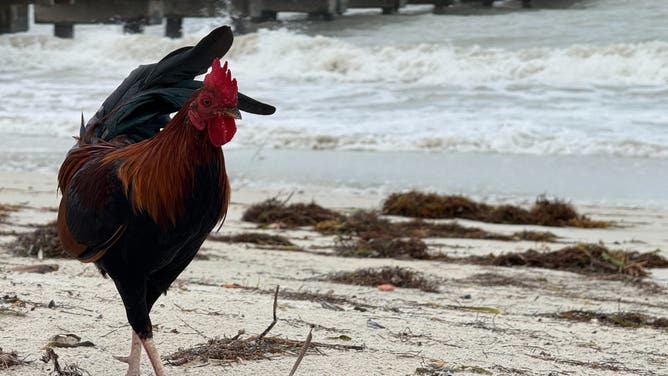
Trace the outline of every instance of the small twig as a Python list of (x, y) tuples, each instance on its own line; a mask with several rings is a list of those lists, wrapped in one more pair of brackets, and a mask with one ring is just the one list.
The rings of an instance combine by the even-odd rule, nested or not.
[(81, 313), (74, 312), (66, 310), (61, 310), (58, 312), (72, 315), (81, 316), (94, 317), (94, 315)]
[(347, 345), (335, 344), (331, 344), (317, 342), (312, 344), (317, 348), (323, 348), (341, 350), (352, 350), (361, 351), (366, 349), (366, 345)]
[(291, 200), (291, 199), (295, 193), (297, 191), (293, 189), (288, 195), (286, 199), (280, 204), (285, 205)]
[(277, 285), (275, 291), (274, 295), (273, 312), (273, 320), (270, 324), (256, 339), (256, 344), (258, 343), (268, 334), (278, 321), (276, 313), (277, 307), (277, 301), (279, 290), (280, 285)]
[(126, 327), (126, 325), (122, 325), (122, 326), (117, 327), (106, 333), (100, 336), (101, 337), (105, 337), (111, 334), (116, 332), (121, 329)]
[(240, 329), (236, 335), (231, 338), (230, 339), (230, 343), (239, 339), (241, 335), (245, 334), (245, 330), (244, 329)]
[(208, 337), (200, 331), (192, 326), (185, 320), (181, 318), (179, 318), (186, 326), (193, 330), (202, 337), (207, 340), (211, 339)]
[(289, 376), (293, 376), (297, 370), (301, 362), (309, 348), (312, 340), (312, 333), (313, 327), (311, 327), (308, 334), (303, 346), (292, 368), (290, 374), (289, 372)]

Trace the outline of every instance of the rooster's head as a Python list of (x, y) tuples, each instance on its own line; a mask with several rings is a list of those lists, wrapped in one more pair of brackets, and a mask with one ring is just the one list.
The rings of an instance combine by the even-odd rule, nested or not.
[(238, 89), (236, 79), (232, 78), (231, 72), (228, 68), (227, 61), (221, 68), (220, 61), (217, 57), (213, 62), (211, 72), (205, 76), (204, 85), (197, 93), (188, 110), (188, 114), (191, 124), (201, 131), (207, 130), (210, 142), (218, 148), (232, 139), (236, 131), (235, 119), (242, 119), (238, 107)]

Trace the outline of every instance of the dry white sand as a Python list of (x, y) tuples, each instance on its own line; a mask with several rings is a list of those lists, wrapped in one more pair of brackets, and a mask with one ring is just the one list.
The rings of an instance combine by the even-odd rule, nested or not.
[[(284, 290), (332, 294), (349, 299), (350, 304), (341, 304), (342, 311), (331, 310), (314, 301), (279, 299), (277, 325), (270, 334), (304, 340), (312, 323), (315, 342), (365, 345), (364, 351), (323, 350), (323, 355), (306, 355), (297, 375), (410, 375), (434, 362), (445, 365), (441, 374), (550, 375), (668, 375), (668, 332), (650, 328), (633, 329), (603, 325), (595, 321), (580, 323), (539, 316), (569, 310), (579, 309), (607, 313), (629, 311), (668, 318), (668, 294), (649, 292), (635, 286), (568, 273), (538, 269), (487, 267), (436, 262), (341, 258), (308, 253), (333, 240), (310, 231), (276, 231), (308, 250), (300, 253), (207, 241), (201, 252), (210, 258), (193, 262), (151, 312), (157, 346), (163, 355), (218, 337), (235, 335), (242, 328), (249, 334), (259, 334), (271, 321), (272, 295), (258, 291), (224, 288), (220, 285), (232, 283), (269, 290), (280, 284)], [(10, 271), (14, 266), (38, 263), (35, 259), (13, 257), (2, 246), (13, 239), (4, 235), (0, 239), (0, 295), (17, 295), (20, 299), (43, 305), (20, 308), (24, 316), (0, 314), (0, 348), (16, 351), (31, 363), (0, 372), (17, 376), (50, 374), (51, 366), (39, 361), (49, 337), (62, 333), (74, 333), (94, 343), (96, 347), (58, 348), (61, 364), (76, 363), (93, 375), (124, 375), (125, 365), (113, 359), (113, 355), (128, 355), (130, 334), (123, 307), (111, 281), (102, 277), (93, 265), (65, 260), (44, 260), (61, 266), (59, 270), (45, 275)], [(451, 239), (431, 241), (431, 245), (451, 254), (476, 254), (536, 248), (561, 248), (567, 243), (600, 242), (612, 247), (639, 250), (668, 249), (668, 213), (661, 210), (582, 207), (578, 208), (595, 219), (615, 220), (624, 226), (604, 230), (548, 229), (563, 238), (557, 243), (505, 242)], [(0, 178), (0, 203), (24, 204), (22, 209), (0, 225), (0, 230), (30, 231), (29, 224), (53, 221), (58, 200), (54, 176), (23, 173), (1, 173)], [(318, 281), (313, 278), (337, 271), (396, 264), (420, 271), (441, 282), (439, 294), (407, 289), (384, 293), (372, 287), (361, 287)], [(296, 358), (281, 355), (271, 360), (255, 361), (228, 366), (211, 362), (167, 367), (168, 375), (287, 375)], [(381, 197), (333, 196), (323, 192), (297, 193), (292, 201), (315, 199), (321, 205), (338, 209), (378, 207)], [(234, 192), (232, 208), (222, 234), (238, 233), (256, 227), (239, 220), (247, 204), (273, 196), (275, 192)], [(522, 279), (524, 286), (485, 286), (469, 278), (481, 273), (490, 273)], [(508, 233), (531, 227), (474, 223), (483, 228)], [(667, 270), (655, 270), (652, 278), (668, 286)], [(496, 314), (466, 310), (461, 307), (492, 307), (503, 312)], [(371, 306), (365, 313), (354, 309), (355, 303)], [(367, 326), (370, 319), (386, 327), (379, 329)], [(152, 374), (144, 356), (143, 375)], [(334, 339), (342, 335), (352, 338), (349, 342)], [(53, 299), (56, 308), (45, 307)]]

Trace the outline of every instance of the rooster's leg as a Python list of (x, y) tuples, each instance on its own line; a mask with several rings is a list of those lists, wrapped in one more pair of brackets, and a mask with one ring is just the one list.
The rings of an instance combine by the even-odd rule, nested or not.
[(140, 367), (141, 345), (141, 341), (138, 335), (132, 330), (132, 338), (130, 354), (129, 356), (125, 357), (116, 356), (115, 358), (118, 360), (128, 364), (129, 366), (127, 371), (126, 376), (140, 376)]
[(154, 370), (155, 376), (165, 376), (165, 372), (159, 355), (154, 343), (153, 342), (152, 338), (141, 339), (145, 351), (148, 356), (150, 360)]

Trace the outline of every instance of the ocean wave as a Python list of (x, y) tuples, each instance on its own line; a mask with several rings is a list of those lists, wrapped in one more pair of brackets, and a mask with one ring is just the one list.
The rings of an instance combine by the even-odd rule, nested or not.
[(231, 55), (244, 69), (289, 80), (331, 80), (349, 82), (397, 82), (459, 85), (464, 86), (501, 83), (536, 83), (561, 86), (612, 85), (654, 85), (668, 83), (668, 43), (659, 41), (602, 45), (578, 45), (562, 48), (551, 47), (510, 50), (475, 46), (467, 47), (456, 47), (445, 44), (386, 44), (372, 47), (355, 45), (340, 39), (320, 36), (309, 36), (285, 30), (262, 30), (254, 34), (238, 38)]
[[(349, 150), (384, 150), (455, 151), (516, 154), (595, 155), (616, 155), (634, 157), (668, 158), (668, 120), (661, 106), (668, 97), (668, 43), (659, 41), (513, 49), (453, 46), (446, 43), (397, 43), (386, 39), (376, 45), (361, 45), (350, 39), (308, 35), (283, 29), (262, 31), (238, 37), (227, 57), (243, 91), (280, 107), (276, 115), (266, 119), (249, 116), (231, 146)], [(141, 35), (122, 35), (116, 27), (84, 27), (74, 40), (61, 40), (45, 34), (26, 33), (0, 36), (0, 78), (3, 82), (0, 110), (0, 135), (49, 135), (64, 138), (77, 133), (81, 111), (88, 118), (108, 94), (137, 65), (155, 61), (173, 49), (196, 43), (210, 28), (200, 25), (186, 38), (178, 40), (163, 38), (157, 28)]]
[(594, 134), (575, 134), (571, 132), (556, 133), (537, 128), (527, 130), (520, 127), (508, 127), (494, 131), (479, 129), (468, 131), (436, 132), (414, 132), (410, 135), (387, 132), (362, 132), (352, 130), (346, 133), (321, 131), (322, 129), (309, 129), (270, 127), (262, 127), (242, 124), (231, 147), (241, 147), (287, 149), (338, 150), (375, 151), (456, 152), (492, 153), (522, 155), (591, 155), (662, 159), (668, 158), (668, 145), (665, 140), (656, 140), (650, 137), (613, 137), (606, 139)]
[[(228, 56), (236, 70), (246, 76), (299, 81), (319, 80), (345, 82), (376, 82), (461, 85), (466, 86), (486, 84), (537, 83), (558, 86), (619, 85), (656, 85), (668, 83), (668, 43), (660, 41), (598, 45), (575, 45), (567, 47), (547, 47), (512, 50), (474, 46), (456, 47), (446, 44), (395, 44), (390, 41), (376, 46), (360, 46), (344, 39), (320, 36), (311, 36), (283, 29), (279, 30), (263, 30), (236, 38), (235, 44)], [(173, 49), (196, 43), (204, 33), (191, 35), (179, 40), (173, 40), (152, 34), (124, 35), (109, 27), (93, 32), (83, 32), (74, 40), (65, 40), (46, 35), (19, 34), (0, 36), (0, 63), (3, 75), (12, 71), (36, 69), (63, 70), (72, 69), (111, 70), (115, 73), (125, 72), (129, 67), (157, 60)]]

